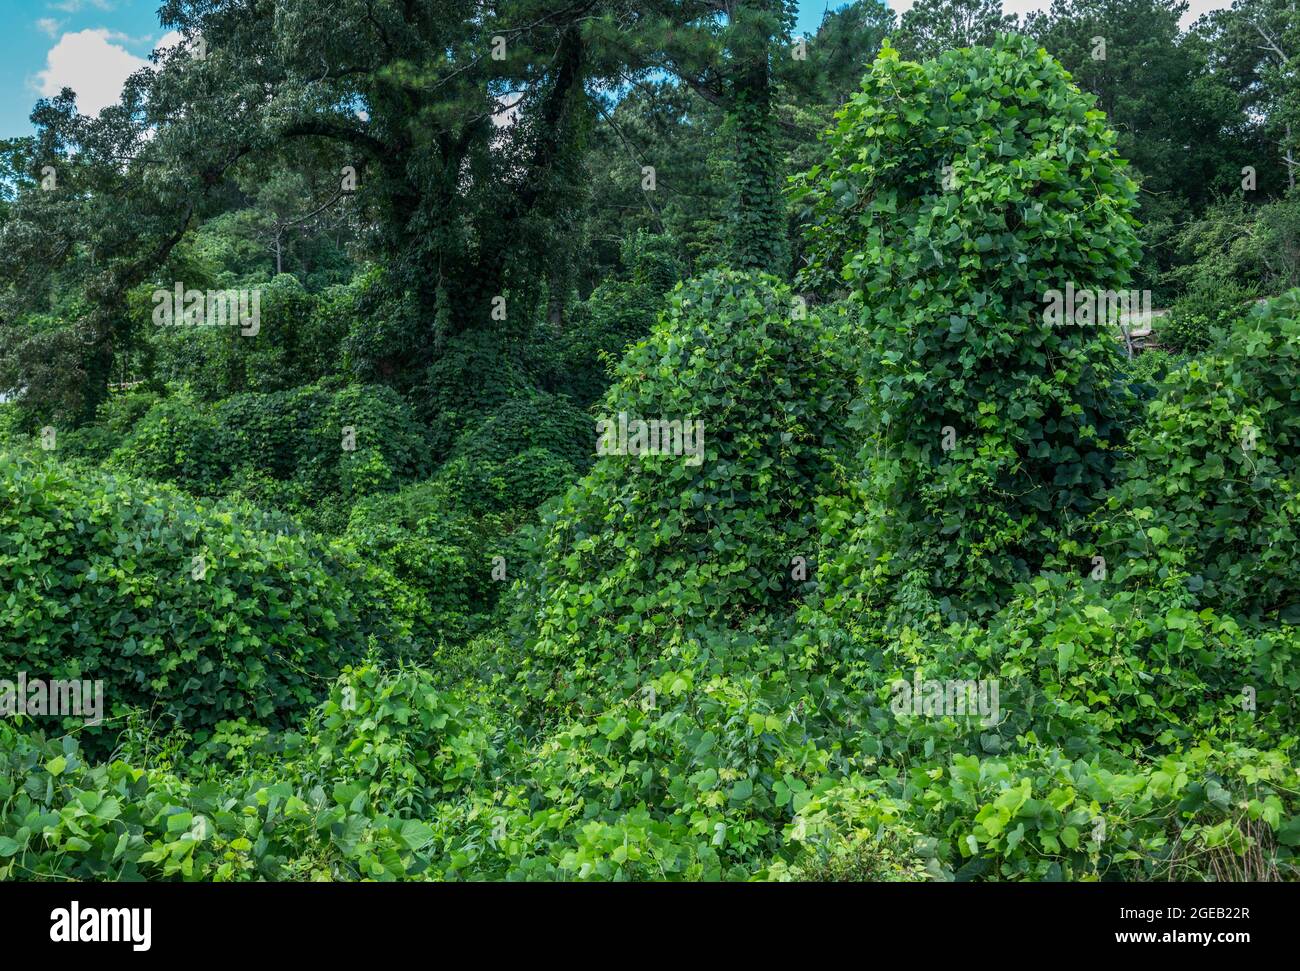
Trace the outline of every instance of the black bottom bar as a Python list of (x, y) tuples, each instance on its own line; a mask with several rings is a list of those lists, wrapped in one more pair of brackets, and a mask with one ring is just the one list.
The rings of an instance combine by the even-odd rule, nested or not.
[[(685, 963), (694, 949), (686, 940), (702, 933), (730, 953), (749, 951), (769, 960), (783, 950), (822, 951), (837, 939), (859, 950), (875, 945), (946, 949), (1064, 945), (1077, 955), (1160, 944), (1199, 948), (1225, 958), (1242, 945), (1283, 944), (1300, 900), (1296, 884), (1093, 884), (579, 885), (457, 884), (395, 885), (255, 884), (9, 884), (0, 885), (0, 920), (8, 944), (24, 954), (29, 948), (110, 952), (133, 959), (267, 956), (340, 958), (352, 954), (374, 958), (378, 948), (422, 942), (479, 949), (496, 960), (515, 951), (526, 958), (599, 953), (610, 945), (640, 953), (669, 948)], [(85, 941), (91, 936), (116, 937), (116, 941)], [(660, 962), (677, 960), (660, 952)]]

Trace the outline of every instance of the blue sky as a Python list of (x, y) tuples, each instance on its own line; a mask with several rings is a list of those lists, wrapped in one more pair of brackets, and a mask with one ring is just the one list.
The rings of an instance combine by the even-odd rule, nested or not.
[[(158, 0), (0, 0), (0, 138), (31, 133), (28, 117), (35, 101), (43, 95), (55, 93), (65, 84), (78, 93), (80, 110), (95, 114), (103, 104), (114, 102), (123, 80), (132, 69), (143, 65), (150, 51), (165, 38), (157, 19)], [(799, 0), (799, 31), (814, 31), (827, 7), (838, 8), (847, 0)], [(1004, 0), (1004, 10), (1019, 13), (1048, 6), (1047, 0)], [(1227, 0), (1190, 0), (1194, 12), (1227, 4)], [(912, 0), (886, 0), (893, 9), (901, 12), (911, 5)]]

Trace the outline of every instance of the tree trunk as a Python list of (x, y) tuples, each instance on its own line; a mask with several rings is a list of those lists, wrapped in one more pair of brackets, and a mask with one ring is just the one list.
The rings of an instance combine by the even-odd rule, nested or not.
[(737, 6), (735, 15), (747, 48), (738, 51), (729, 124), (733, 132), (735, 175), (733, 187), (733, 209), (729, 229), (729, 248), (733, 264), (738, 268), (762, 270), (782, 277), (788, 272), (785, 208), (781, 188), (780, 160), (777, 152), (773, 106), (774, 93), (769, 61), (774, 46), (765, 24), (761, 27), (751, 22), (767, 15), (765, 0), (750, 0)]

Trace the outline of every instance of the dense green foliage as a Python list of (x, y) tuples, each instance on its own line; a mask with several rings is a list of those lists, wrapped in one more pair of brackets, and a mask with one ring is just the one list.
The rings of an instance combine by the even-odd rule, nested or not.
[[(731, 471), (732, 544), (690, 551), (688, 524), (715, 507), (670, 501), (691, 494), (680, 458), (605, 456), (551, 514), (539, 570), (520, 589), (552, 610), (521, 615), (535, 642), (520, 666), (504, 640), (474, 641), (459, 658), (439, 651), (441, 678), (490, 677), (475, 687), (455, 687), (429, 672), (368, 663), (343, 676), (298, 734), (277, 735), (246, 720), (221, 722), (189, 744), (175, 733), (158, 749), (149, 733), (125, 735), (127, 761), (95, 766), (71, 740), (49, 741), (7, 725), (1, 786), (9, 793), (1, 849), (12, 873), (237, 879), (264, 878), (392, 879), (477, 877), (646, 879), (723, 877), (920, 879), (1271, 878), (1291, 873), (1300, 831), (1294, 764), (1266, 747), (1294, 726), (1296, 629), (1239, 621), (1208, 607), (1175, 578), (1107, 585), (1049, 573), (1032, 581), (992, 618), (926, 631), (906, 628), (883, 640), (870, 628), (840, 625), (805, 584), (737, 587), (728, 577), (781, 558), (808, 528), (794, 509), (775, 532), (761, 491), (736, 487), (752, 469), (775, 475), (767, 448), (791, 448), (812, 498), (833, 490), (841, 395), (826, 397), (835, 360), (778, 342), (799, 332), (786, 312), (788, 293), (766, 280), (733, 276), (708, 279), (675, 294), (672, 310), (641, 349), (633, 351), (606, 403), (671, 402), (696, 357), (694, 381), (714, 372), (718, 352), (737, 363), (713, 378), (714, 393), (776, 393), (762, 405), (831, 404), (806, 413), (804, 436), (763, 435), (713, 447)], [(998, 679), (1002, 710), (996, 723), (896, 713), (890, 694), (918, 671), (923, 678)], [(610, 509), (601, 491), (616, 486), (648, 513), (574, 543), (581, 510)], [(353, 514), (399, 530), (445, 500), (398, 495)], [(456, 575), (473, 575), (437, 556), (438, 542), (420, 519), (405, 569), (422, 566), (421, 552)], [(642, 579), (638, 585), (598, 583), (586, 594), (560, 553), (597, 560), (583, 576)], [(1296, 319), (1293, 300), (1272, 310), (1272, 330), (1288, 333)], [(736, 384), (761, 347), (771, 378)], [(685, 358), (672, 359), (642, 380), (642, 368), (670, 348)], [(492, 675), (519, 667), (518, 691)], [(612, 606), (625, 588), (644, 603)], [(661, 573), (684, 578), (676, 585), (649, 582)], [(826, 328), (827, 350), (845, 332)], [(718, 320), (714, 341), (698, 325)], [(668, 502), (653, 518), (645, 501)], [(585, 626), (567, 635), (566, 616)], [(636, 630), (619, 620), (641, 614)]]
[(133, 475), (176, 484), (197, 495), (238, 495), (258, 503), (296, 511), (315, 524), (337, 524), (342, 511), (363, 495), (390, 490), (428, 471), (426, 435), (400, 397), (385, 387), (350, 386), (332, 392), (308, 385), (280, 392), (237, 394), (208, 407), (183, 394), (159, 402), (139, 419), (108, 458), (107, 465)]
[[(71, 93), (38, 104), (36, 137), (0, 149), (0, 434), (0, 705), (11, 676), (103, 682), (103, 721), (38, 711), (0, 716), (0, 880), (1292, 880), (1300, 878), (1300, 777), (1295, 759), (1300, 617), (1300, 289), (1296, 197), (1268, 153), (1291, 150), (1293, 65), (1245, 49), (1251, 26), (1300, 37), (1283, 3), (1249, 0), (1180, 34), (1172, 0), (1058, 0), (1018, 38), (997, 2), (919, 3), (900, 21), (874, 0), (852, 3), (800, 40), (785, 0), (644, 3), (429, 5), (343, 0), (335, 18), (304, 0), (238, 5), (175, 1), (162, 14), (186, 38), (97, 119), (77, 115)], [(1047, 313), (1051, 291), (1155, 287), (1177, 299), (1136, 358), (1105, 316), (1062, 320)], [(152, 323), (155, 286), (259, 291), (259, 331)], [(37, 189), (38, 161), (59, 165), (63, 189)], [(1102, 60), (1083, 41), (1101, 31), (1113, 40)], [(188, 57), (201, 30), (211, 56)]]

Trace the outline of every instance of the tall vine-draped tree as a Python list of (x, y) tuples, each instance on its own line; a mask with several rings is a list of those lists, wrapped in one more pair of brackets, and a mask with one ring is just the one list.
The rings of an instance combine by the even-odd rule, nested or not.
[(663, 0), (650, 6), (658, 12), (657, 30), (647, 30), (632, 43), (643, 68), (666, 70), (724, 113), (726, 140), (724, 171), (730, 190), (726, 254), (732, 266), (784, 274), (789, 269), (782, 164), (776, 133), (777, 58), (790, 58), (794, 8), (793, 0)]
[(951, 51), (918, 65), (886, 47), (827, 137), (827, 159), (796, 180), (796, 200), (804, 209), (813, 261), (804, 275), (808, 288), (836, 289), (848, 282), (861, 302), (864, 400), (856, 411), (864, 431), (860, 495), (849, 502), (841, 522), (854, 524), (836, 544), (837, 565), (828, 566), (827, 587), (850, 575), (853, 600), (860, 589), (931, 591), (932, 605), (952, 614), (990, 610), (1043, 563), (1072, 517), (1086, 514), (1113, 480), (1114, 455), (1127, 405), (1114, 373), (1118, 345), (1093, 316), (1059, 327), (1043, 315), (1045, 295), (1068, 285), (1097, 292), (1127, 288), (1138, 250), (1133, 213), (1135, 189), (1103, 115), (1054, 59), (1023, 37), (1006, 35), (987, 47)]
[[(720, 109), (703, 102), (676, 79), (667, 76), (639, 82), (614, 103), (600, 106), (601, 120), (594, 126), (586, 163), (591, 176), (582, 236), (584, 254), (580, 262), (578, 288), (584, 297), (620, 266), (626, 241), (641, 232), (671, 235), (687, 268), (713, 265), (719, 250), (719, 229), (728, 189), (709, 174), (717, 127), (708, 123), (720, 115)], [(644, 189), (646, 165), (655, 168), (655, 190)]]
[[(762, 136), (737, 145), (738, 124), (725, 125), (731, 105), (729, 75), (731, 64), (723, 14), (697, 15), (691, 32), (666, 26), (656, 42), (663, 50), (646, 50), (637, 59), (667, 68), (630, 80), (625, 93), (600, 108), (589, 161), (592, 173), (588, 220), (590, 257), (583, 261), (583, 276), (597, 279), (617, 258), (620, 240), (639, 228), (658, 233), (669, 231), (680, 246), (682, 259), (693, 269), (735, 262), (737, 252), (746, 263), (770, 255), (778, 270), (787, 263), (780, 242), (792, 243), (790, 226), (777, 227), (786, 214), (775, 192), (784, 184), (784, 174), (809, 168), (819, 156), (819, 135), (830, 123), (834, 112), (858, 87), (863, 73), (894, 25), (894, 14), (879, 0), (859, 0), (827, 13), (817, 31), (809, 37), (767, 38), (771, 116), (753, 131)], [(641, 190), (642, 166), (656, 168), (656, 190)], [(734, 177), (748, 159), (753, 176), (742, 181)], [(753, 145), (761, 149), (741, 156), (737, 150)], [(738, 232), (753, 223), (760, 227), (757, 232)], [(756, 184), (767, 187), (764, 192), (750, 193)]]
[(729, 253), (734, 266), (744, 269), (758, 269), (783, 275), (787, 270), (788, 256), (785, 238), (785, 209), (782, 196), (781, 161), (776, 145), (774, 107), (775, 95), (771, 61), (777, 41), (788, 38), (790, 25), (789, 5), (781, 0), (744, 0), (734, 5), (733, 77), (732, 82), (733, 102), (729, 123), (735, 137), (735, 207), (732, 215)]

